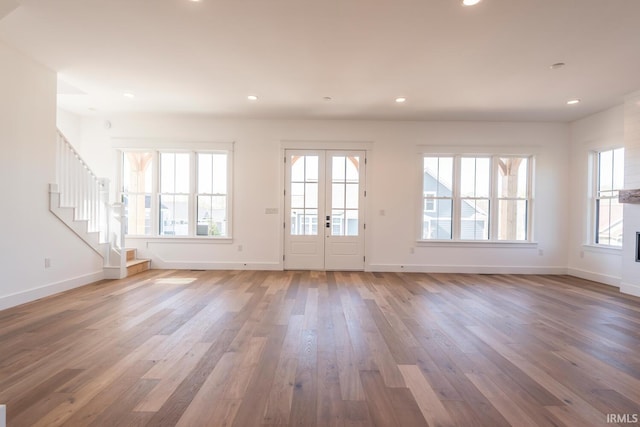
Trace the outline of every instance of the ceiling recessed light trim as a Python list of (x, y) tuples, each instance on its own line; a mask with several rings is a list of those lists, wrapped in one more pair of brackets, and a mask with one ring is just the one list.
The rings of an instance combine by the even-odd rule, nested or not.
[(248, 95), (247, 98), (249, 101), (256, 101), (258, 100), (258, 96), (254, 95)]
[(462, 2), (463, 6), (473, 6), (478, 4), (482, 0), (463, 0)]
[(395, 100), (396, 103), (403, 103), (407, 101), (406, 97), (397, 97)]
[(577, 99), (572, 99), (568, 101), (567, 100), (567, 105), (575, 105), (580, 103), (581, 101), (581, 99), (575, 98)]
[(566, 64), (563, 62), (558, 62), (551, 65), (550, 64), (550, 69), (558, 69), (563, 68)]
[(125, 92), (124, 94), (123, 92), (123, 96), (127, 98), (131, 99), (135, 98), (135, 95), (133, 93), (129, 92)]

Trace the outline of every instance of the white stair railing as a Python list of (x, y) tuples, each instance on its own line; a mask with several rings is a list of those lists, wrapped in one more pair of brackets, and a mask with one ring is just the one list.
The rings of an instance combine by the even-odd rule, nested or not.
[(57, 140), (57, 182), (60, 195), (60, 203), (61, 207), (75, 208), (75, 220), (86, 220), (88, 225), (87, 232), (100, 232), (100, 242), (107, 242), (109, 222), (107, 214), (109, 183), (107, 179), (98, 178), (74, 148), (67, 140), (62, 133), (58, 131)]
[[(62, 133), (58, 130), (57, 141), (57, 163), (56, 176), (57, 184), (51, 186), (50, 207), (55, 214), (104, 258), (105, 278), (122, 278), (126, 273), (126, 260), (124, 254), (124, 244), (126, 218), (124, 207), (121, 203), (109, 204), (109, 180), (104, 178), (98, 178)], [(65, 208), (72, 208), (73, 214), (73, 220), (69, 213), (62, 212)]]

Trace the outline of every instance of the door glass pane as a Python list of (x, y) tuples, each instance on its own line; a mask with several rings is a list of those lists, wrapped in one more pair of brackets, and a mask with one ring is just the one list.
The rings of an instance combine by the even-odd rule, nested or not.
[(305, 180), (308, 182), (318, 182), (318, 164), (319, 160), (318, 156), (305, 156)]
[(318, 235), (318, 213), (317, 209), (305, 209), (304, 214), (304, 220), (303, 235)]
[(303, 182), (305, 174), (304, 160), (304, 156), (290, 155), (291, 173), (291, 182)]
[(358, 221), (358, 210), (346, 210), (346, 216), (345, 235), (350, 236), (358, 236), (359, 232)]
[(318, 183), (305, 183), (305, 208), (313, 208), (318, 209)]
[(345, 210), (333, 210), (331, 217), (331, 226), (332, 224), (331, 233), (332, 236), (345, 236)]
[(291, 211), (291, 219), (290, 217), (291, 225), (291, 235), (304, 235), (303, 231), (302, 226), (304, 222), (304, 209), (292, 208)]
[(291, 206), (295, 208), (304, 208), (304, 191), (305, 187), (303, 183), (291, 183)]
[(332, 182), (344, 182), (345, 178), (345, 167), (346, 157), (342, 156), (334, 156), (332, 159)]
[(306, 156), (290, 155), (291, 165), (291, 190), (290, 194), (291, 212), (291, 235), (318, 235), (318, 220), (319, 194), (318, 173), (319, 157), (316, 155)]
[(346, 184), (346, 208), (353, 209), (358, 209), (359, 195), (359, 184)]
[(333, 183), (332, 186), (332, 208), (336, 209), (340, 209), (345, 207), (345, 189), (344, 184), (340, 183)]
[(359, 156), (348, 156), (346, 164), (346, 182), (359, 182)]
[(358, 230), (359, 187), (359, 176), (360, 156), (338, 156), (332, 156), (332, 167), (331, 174), (332, 186), (331, 207), (332, 211), (331, 224), (331, 235), (336, 236), (358, 236)]

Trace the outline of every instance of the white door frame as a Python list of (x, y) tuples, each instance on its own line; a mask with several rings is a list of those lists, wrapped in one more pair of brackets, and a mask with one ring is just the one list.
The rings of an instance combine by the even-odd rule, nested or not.
[[(287, 150), (311, 150), (334, 151), (363, 151), (365, 155), (365, 169), (367, 164), (371, 160), (373, 145), (373, 141), (316, 141), (294, 140), (281, 140), (280, 149), (281, 168), (280, 169), (280, 181), (281, 185), (280, 192), (282, 196), (281, 207), (281, 236), (280, 240), (281, 266), (284, 271), (285, 267), (285, 245), (287, 216), (285, 190), (286, 192), (286, 169), (288, 166), (285, 162)], [(368, 197), (364, 197), (361, 204), (363, 223), (361, 227), (364, 229), (368, 221)], [(364, 271), (368, 271), (368, 266), (367, 245), (363, 243)], [(362, 187), (364, 192), (368, 191), (366, 177)], [(363, 233), (363, 242), (365, 238)]]

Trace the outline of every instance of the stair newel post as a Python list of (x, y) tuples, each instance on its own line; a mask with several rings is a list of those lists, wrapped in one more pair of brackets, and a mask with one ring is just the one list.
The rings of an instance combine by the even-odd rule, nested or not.
[(125, 207), (123, 203), (119, 203), (118, 206), (120, 219), (120, 223), (119, 242), (121, 250), (124, 252), (125, 244), (125, 239), (126, 225), (128, 220), (125, 213)]
[(109, 207), (109, 193), (110, 181), (106, 178), (97, 178), (97, 183), (99, 190), (99, 196), (98, 201), (99, 205), (96, 217), (97, 223), (100, 224), (101, 241), (111, 243), (110, 234), (111, 233), (110, 226), (110, 221), (111, 213)]

